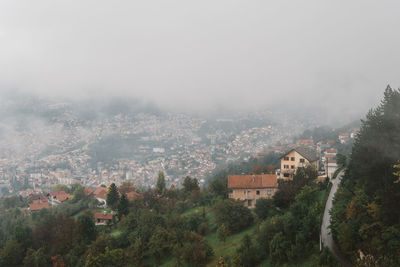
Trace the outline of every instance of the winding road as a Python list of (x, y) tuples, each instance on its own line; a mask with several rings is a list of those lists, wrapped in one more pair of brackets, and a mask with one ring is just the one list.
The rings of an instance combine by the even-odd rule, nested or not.
[(334, 196), (337, 190), (344, 173), (342, 170), (336, 178), (331, 180), (332, 186), (325, 208), (321, 228), (321, 239), (322, 245), (328, 247), (340, 263), (344, 266), (352, 266), (345, 258), (340, 252), (337, 247), (333, 240), (329, 227), (331, 218), (330, 213)]

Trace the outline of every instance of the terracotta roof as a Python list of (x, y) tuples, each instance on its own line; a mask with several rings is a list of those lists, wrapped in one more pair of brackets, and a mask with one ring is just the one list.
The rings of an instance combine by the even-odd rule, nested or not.
[(54, 197), (61, 202), (65, 201), (66, 200), (71, 198), (71, 195), (66, 193), (65, 191), (61, 190), (60, 191), (52, 192), (51, 191), (50, 196)]
[(27, 198), (28, 201), (35, 200), (39, 200), (41, 197), (41, 195), (35, 194), (30, 194)]
[(103, 187), (98, 187), (93, 193), (94, 196), (95, 194), (95, 197), (99, 198), (106, 199), (106, 194), (107, 188)]
[(338, 152), (337, 149), (333, 148), (330, 148), (326, 150), (326, 153), (337, 153)]
[(42, 195), (39, 199), (35, 199), (34, 198), (33, 203), (44, 202), (48, 202), (48, 201), (47, 197), (46, 197)]
[(96, 212), (94, 215), (95, 220), (96, 219), (107, 220), (112, 220), (113, 216), (113, 214), (109, 213), (100, 212)]
[(94, 191), (95, 190), (85, 187), (84, 190), (85, 195), (87, 196), (91, 195)]
[(273, 174), (263, 174), (261, 175), (230, 175), (228, 178), (228, 188), (275, 188), (278, 186), (277, 181), (277, 175)]
[(43, 209), (41, 208), (45, 208), (48, 209), (49, 207), (49, 206), (48, 202), (37, 202), (29, 204), (29, 209), (32, 211), (37, 211)]

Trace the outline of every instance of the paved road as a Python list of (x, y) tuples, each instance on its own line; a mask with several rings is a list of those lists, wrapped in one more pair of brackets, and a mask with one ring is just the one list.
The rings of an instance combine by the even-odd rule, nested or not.
[(321, 227), (321, 239), (323, 246), (325, 246), (329, 248), (333, 254), (343, 266), (352, 266), (339, 251), (334, 242), (329, 228), (330, 224), (330, 217), (331, 219), (330, 213), (329, 213), (332, 207), (333, 198), (337, 190), (344, 173), (344, 171), (341, 171), (337, 177), (336, 179), (332, 179), (332, 184), (333, 184), (325, 207), (322, 224)]

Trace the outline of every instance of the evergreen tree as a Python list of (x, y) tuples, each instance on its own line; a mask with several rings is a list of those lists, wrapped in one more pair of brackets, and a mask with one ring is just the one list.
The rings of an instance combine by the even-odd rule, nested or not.
[(164, 173), (161, 171), (159, 171), (157, 180), (156, 185), (156, 192), (158, 195), (162, 195), (166, 187), (165, 178)]
[(123, 215), (124, 216), (128, 215), (129, 211), (129, 202), (125, 194), (122, 194), (120, 201), (118, 205), (117, 216), (121, 219)]
[(115, 210), (117, 207), (120, 199), (118, 190), (115, 184), (116, 183), (111, 183), (108, 188), (107, 191), (107, 197), (106, 202), (107, 200), (107, 204), (111, 209)]
[(400, 242), (392, 240), (399, 240), (400, 232), (400, 210), (398, 206), (400, 199), (400, 184), (398, 180), (396, 165), (400, 157), (400, 91), (391, 89), (389, 85), (384, 92), (384, 97), (378, 108), (370, 110), (363, 121), (359, 133), (356, 138), (342, 185), (335, 195), (332, 212), (332, 232), (341, 250), (351, 258), (356, 259), (361, 251), (367, 256), (368, 260), (372, 260), (373, 265), (386, 266), (400, 266)]

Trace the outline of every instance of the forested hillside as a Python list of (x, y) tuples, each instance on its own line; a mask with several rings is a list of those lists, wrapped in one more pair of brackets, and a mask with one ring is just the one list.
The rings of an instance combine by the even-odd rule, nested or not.
[(388, 87), (385, 92), (381, 104), (375, 109), (370, 110), (362, 124), (360, 131), (356, 139), (352, 152), (349, 165), (344, 178), (334, 200), (334, 209), (332, 215), (332, 231), (341, 251), (350, 258), (353, 263), (363, 266), (400, 266), (400, 211), (399, 207), (400, 199), (400, 174), (399, 170), (400, 150), (400, 90), (394, 90)]
[[(319, 252), (319, 229), (323, 210), (329, 188), (327, 183), (316, 183), (317, 172), (310, 168), (299, 168), (293, 180), (279, 184), (279, 191), (273, 199), (263, 199), (258, 201), (254, 211), (244, 207), (242, 202), (227, 199), (225, 176), (215, 177), (208, 187), (200, 189), (195, 178), (186, 177), (181, 188), (166, 188), (164, 177), (160, 174), (155, 188), (142, 193), (142, 197), (129, 201), (111, 185), (108, 190), (107, 197), (110, 208), (102, 210), (114, 210), (115, 214), (113, 221), (106, 225), (94, 225), (93, 213), (99, 210), (96, 201), (82, 193), (82, 187), (76, 186), (72, 193), (73, 198), (55, 208), (28, 213), (24, 207), (27, 201), (19, 197), (1, 199), (0, 230), (0, 266), (249, 266), (272, 266), (284, 264), (334, 266), (335, 262), (327, 251)], [(258, 165), (254, 161), (240, 164), (240, 168), (248, 170)], [(270, 162), (266, 160), (257, 161), (260, 169), (268, 169)]]

